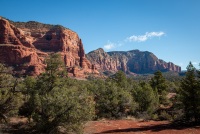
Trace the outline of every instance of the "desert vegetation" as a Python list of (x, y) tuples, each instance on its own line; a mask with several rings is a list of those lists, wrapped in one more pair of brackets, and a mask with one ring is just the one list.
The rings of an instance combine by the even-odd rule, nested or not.
[(47, 64), (45, 72), (36, 77), (16, 77), (12, 76), (12, 69), (8, 68), (4, 65), (0, 63), (0, 117), (2, 123), (7, 123), (8, 117), (23, 116), (29, 118), (29, 129), (37, 133), (59, 133), (59, 128), (63, 128), (66, 133), (82, 133), (84, 123), (90, 120), (98, 120), (103, 118), (110, 119), (118, 119), (125, 118), (129, 116), (146, 120), (167, 120), (175, 122), (190, 123), (194, 123), (198, 124), (200, 120), (200, 73), (190, 62), (188, 66), (186, 74), (183, 78), (177, 76), (173, 78), (168, 75), (163, 75), (163, 73), (159, 71), (156, 72), (147, 79), (134, 79), (131, 77), (127, 77), (123, 71), (119, 71), (105, 79), (101, 79), (91, 76), (86, 80), (78, 80), (69, 78), (59, 55), (53, 54), (46, 61)]

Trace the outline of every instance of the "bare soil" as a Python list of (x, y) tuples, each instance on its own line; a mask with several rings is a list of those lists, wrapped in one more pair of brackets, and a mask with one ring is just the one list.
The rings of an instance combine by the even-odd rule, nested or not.
[(91, 121), (87, 123), (84, 130), (84, 134), (107, 134), (105, 133), (114, 134), (149, 134), (153, 133), (166, 134), (200, 134), (200, 126), (184, 125), (185, 126), (177, 125), (172, 125), (170, 122), (166, 121), (142, 121), (124, 120), (105, 120), (103, 121)]
[[(157, 134), (155, 133), (164, 134), (200, 134), (200, 124), (199, 126), (189, 125), (183, 125), (171, 124), (170, 122), (166, 121), (147, 121), (127, 120), (102, 120), (98, 121), (90, 121), (85, 124), (84, 133), (85, 134)], [(34, 133), (29, 127), (27, 118), (19, 117), (12, 117), (14, 118), (10, 118), (8, 123), (6, 124), (0, 124), (0, 134), (32, 134)]]

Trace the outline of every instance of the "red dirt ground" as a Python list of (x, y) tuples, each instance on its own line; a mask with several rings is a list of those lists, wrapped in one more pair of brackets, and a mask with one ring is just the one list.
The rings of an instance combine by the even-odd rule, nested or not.
[(92, 121), (87, 123), (84, 130), (84, 134), (103, 134), (107, 133), (112, 134), (151, 134), (155, 133), (164, 134), (200, 134), (200, 126), (191, 127), (187, 126), (176, 126), (170, 125), (170, 123), (166, 121), (149, 121), (141, 122), (143, 121), (124, 120), (107, 120), (105, 121)]
[[(85, 124), (84, 133), (85, 134), (157, 134), (155, 133), (164, 134), (200, 134), (200, 125), (198, 126), (189, 126), (171, 125), (170, 122), (166, 121), (140, 121), (132, 120), (128, 119), (130, 120), (106, 120), (94, 121), (90, 121)], [(25, 131), (27, 127), (27, 118), (19, 117), (12, 117), (14, 118), (10, 118), (9, 122), (7, 125), (3, 124), (0, 124), (0, 134), (30, 134), (30, 131)]]

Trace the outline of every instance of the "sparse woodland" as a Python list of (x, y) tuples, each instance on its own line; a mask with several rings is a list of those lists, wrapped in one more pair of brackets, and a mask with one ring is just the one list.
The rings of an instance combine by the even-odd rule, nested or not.
[(0, 118), (2, 123), (6, 123), (8, 117), (17, 116), (24, 116), (29, 119), (29, 123), (32, 129), (39, 133), (57, 133), (60, 126), (68, 132), (82, 133), (82, 127), (84, 123), (90, 120), (96, 120), (104, 118), (113, 119), (118, 119), (125, 118), (129, 116), (146, 120), (161, 120), (180, 121), (186, 123), (200, 123), (200, 73), (190, 62), (187, 69), (186, 75), (182, 77), (177, 76), (173, 77), (169, 75), (164, 75), (159, 70), (147, 79), (134, 79), (125, 75), (124, 72), (120, 71), (106, 79), (99, 79), (92, 76), (88, 77), (88, 80), (78, 80), (69, 78), (58, 55), (53, 54), (50, 58), (46, 60), (47, 65), (46, 72), (36, 77), (32, 77), (28, 76), (24, 78), (17, 78), (12, 76), (12, 69), (0, 64)]

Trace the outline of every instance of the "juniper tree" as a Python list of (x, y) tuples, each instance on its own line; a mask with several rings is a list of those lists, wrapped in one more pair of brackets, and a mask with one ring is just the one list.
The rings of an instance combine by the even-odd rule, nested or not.
[(150, 115), (157, 109), (158, 105), (158, 99), (155, 93), (152, 88), (148, 83), (142, 82), (134, 89), (136, 90), (136, 94), (134, 95), (136, 100), (136, 103), (137, 101), (139, 105), (138, 108), (139, 112), (145, 112)]
[(17, 111), (21, 101), (20, 94), (21, 96), (20, 92), (18, 92), (16, 88), (17, 88), (18, 83), (17, 79), (15, 79), (12, 75), (12, 70), (9, 68), (5, 67), (5, 65), (1, 64), (0, 65), (0, 119), (3, 118), (6, 122), (6, 115), (8, 115), (12, 113), (16, 113), (14, 112)]
[(52, 55), (47, 61), (47, 65), (46, 72), (37, 77), (36, 82), (32, 81), (34, 85), (27, 82), (25, 83), (25, 87), (30, 87), (31, 91), (29, 94), (29, 99), (26, 105), (29, 105), (26, 107), (30, 107), (29, 116), (31, 116), (39, 131), (48, 133), (54, 130), (59, 126), (65, 127), (68, 131), (72, 131), (78, 133), (84, 121), (90, 120), (93, 116), (94, 112), (94, 103), (93, 98), (85, 88), (79, 87), (77, 82), (72, 82), (66, 75), (65, 68), (62, 67), (62, 62), (60, 56), (56, 55)]

